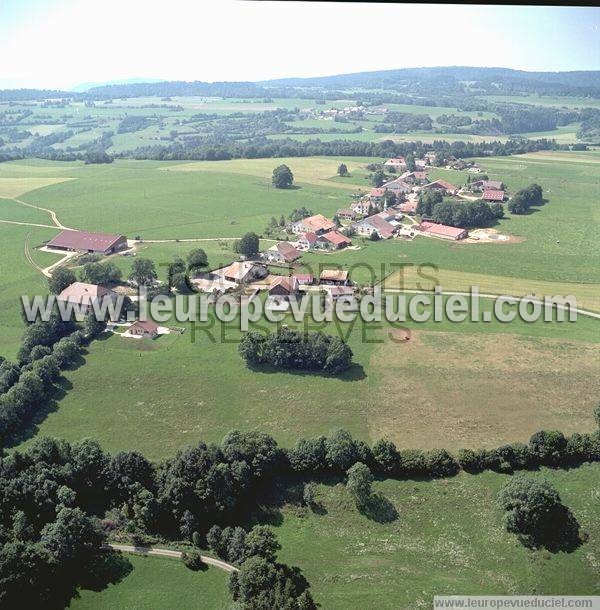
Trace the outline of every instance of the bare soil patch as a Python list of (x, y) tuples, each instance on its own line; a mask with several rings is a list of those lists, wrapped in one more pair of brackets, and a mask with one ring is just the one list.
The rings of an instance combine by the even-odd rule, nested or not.
[(595, 427), (591, 411), (600, 392), (599, 372), (600, 345), (507, 335), (470, 335), (412, 330), (409, 341), (387, 341), (372, 355), (372, 366), (381, 375), (370, 408), (370, 438), (389, 437), (401, 447), (420, 448), (446, 447), (454, 450), (463, 447), (491, 447), (514, 441), (525, 441), (536, 431), (542, 429), (558, 429), (566, 433), (589, 431)]

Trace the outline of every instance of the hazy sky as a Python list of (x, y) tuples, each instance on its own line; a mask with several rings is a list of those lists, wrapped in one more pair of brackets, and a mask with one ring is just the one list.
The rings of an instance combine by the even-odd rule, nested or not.
[(340, 3), (264, 2), (181, 0), (0, 0), (0, 87), (28, 86), (66, 88), (85, 82), (139, 77), (184, 80), (257, 80), (289, 76), (309, 76), (406, 67), (450, 65), (499, 66), (530, 70), (561, 70), (600, 69), (600, 9), (576, 7), (506, 7)]

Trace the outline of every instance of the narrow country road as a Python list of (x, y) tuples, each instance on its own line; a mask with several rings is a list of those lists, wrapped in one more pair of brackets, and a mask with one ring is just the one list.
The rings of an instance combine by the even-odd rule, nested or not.
[(24, 206), (39, 210), (44, 212), (50, 215), (51, 219), (55, 226), (61, 229), (66, 230), (75, 230), (62, 224), (58, 219), (56, 212), (52, 210), (43, 207), (28, 203), (16, 198), (11, 198), (11, 200), (16, 202)]
[[(144, 547), (131, 545), (115, 544), (104, 544), (102, 548), (109, 550), (153, 556), (181, 559), (183, 553), (180, 551), (150, 547)], [(238, 568), (221, 560), (207, 556), (201, 556), (203, 562), (229, 573), (239, 571)]]

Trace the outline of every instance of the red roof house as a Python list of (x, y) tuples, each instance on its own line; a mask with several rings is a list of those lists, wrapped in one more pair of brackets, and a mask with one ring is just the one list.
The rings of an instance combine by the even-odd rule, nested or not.
[(484, 201), (503, 202), (505, 194), (503, 190), (486, 190), (483, 193), (482, 198)]

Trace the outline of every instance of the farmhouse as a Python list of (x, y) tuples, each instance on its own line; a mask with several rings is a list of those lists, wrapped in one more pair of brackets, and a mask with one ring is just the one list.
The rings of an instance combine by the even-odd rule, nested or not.
[(68, 286), (57, 296), (57, 300), (62, 302), (80, 306), (81, 313), (87, 313), (93, 308), (95, 303), (100, 304), (104, 298), (108, 299), (114, 302), (117, 298), (117, 293), (104, 287), (98, 285), (81, 282), (75, 282)]
[(386, 189), (382, 187), (378, 188), (372, 188), (368, 196), (369, 201), (373, 203), (380, 204), (383, 200), (385, 195)]
[(133, 336), (143, 338), (149, 338), (154, 339), (158, 335), (158, 331), (159, 327), (154, 321), (150, 320), (144, 321), (138, 321), (133, 324), (128, 328), (127, 333)]
[(384, 162), (384, 166), (389, 168), (402, 169), (407, 167), (406, 161), (404, 157), (398, 157), (396, 158), (391, 158)]
[(398, 205), (397, 208), (403, 213), (411, 215), (416, 214), (417, 208), (417, 202), (415, 201), (408, 201)]
[(340, 249), (345, 247), (351, 244), (351, 240), (347, 237), (338, 231), (334, 230), (323, 234), (317, 237), (317, 246), (323, 248), (332, 250), (335, 249)]
[(317, 247), (317, 234), (313, 232), (306, 232), (300, 236), (298, 241), (296, 245), (297, 249), (304, 251), (311, 250)]
[(428, 179), (426, 171), (415, 171), (413, 172), (407, 172), (401, 175), (400, 179), (409, 184), (415, 185), (427, 183)]
[(300, 220), (292, 224), (292, 229), (293, 233), (298, 234), (309, 232), (313, 232), (318, 235), (334, 229), (336, 228), (335, 223), (320, 214), (318, 214)]
[(313, 284), (314, 278), (312, 274), (306, 273), (302, 273), (304, 274), (295, 274), (292, 276), (296, 281), (299, 287), (300, 286), (305, 286)]
[(438, 180), (427, 184), (422, 187), (425, 190), (436, 190), (445, 193), (453, 195), (457, 193), (459, 189), (458, 187), (446, 181), (442, 180)]
[(348, 284), (348, 272), (343, 270), (335, 269), (324, 269), (320, 275), (320, 284), (329, 285), (335, 285), (344, 286)]
[(357, 234), (364, 236), (370, 236), (373, 234), (377, 234), (380, 239), (387, 239), (393, 236), (396, 230), (396, 227), (378, 213), (358, 221), (353, 226)]
[[(351, 206), (353, 211), (357, 214), (362, 216), (367, 215), (372, 208), (372, 200), (367, 199), (363, 199), (355, 203)], [(385, 189), (372, 189), (378, 191), (382, 190), (385, 194)], [(383, 198), (383, 193), (380, 197)]]
[(505, 194), (503, 190), (484, 190), (482, 197), (483, 201), (498, 202), (503, 202)]
[(427, 221), (423, 221), (417, 228), (422, 232), (440, 238), (451, 240), (460, 240), (466, 238), (468, 234), (467, 230)]
[(339, 300), (340, 298), (350, 300), (354, 295), (354, 288), (350, 286), (339, 286), (334, 285), (325, 287), (328, 299), (332, 302)]
[(288, 299), (296, 294), (298, 290), (298, 282), (294, 277), (284, 276), (279, 276), (271, 284), (268, 291), (269, 297), (282, 297)]
[(282, 241), (272, 246), (264, 253), (264, 257), (268, 260), (273, 262), (290, 263), (301, 257), (301, 252), (288, 242)]
[(471, 187), (478, 188), (484, 191), (501, 191), (503, 185), (501, 180), (479, 180), (471, 183)]
[(126, 236), (101, 233), (95, 233), (71, 230), (64, 230), (47, 243), (47, 247), (55, 249), (70, 251), (76, 251), (88, 253), (100, 253), (106, 255), (114, 253), (127, 247), (127, 241)]
[(261, 265), (246, 261), (241, 262), (234, 262), (226, 267), (214, 270), (211, 275), (218, 276), (229, 282), (238, 283), (247, 283), (263, 277), (266, 275), (266, 269)]
[(353, 209), (349, 208), (341, 208), (343, 209), (338, 209), (336, 213), (337, 217), (342, 220), (353, 220), (356, 218), (357, 214)]
[(392, 192), (397, 195), (400, 194), (404, 194), (408, 193), (412, 191), (412, 186), (400, 178), (394, 180), (384, 184), (383, 188)]

